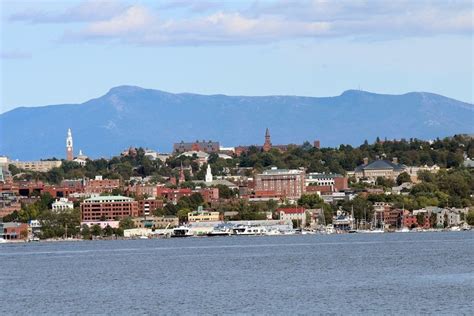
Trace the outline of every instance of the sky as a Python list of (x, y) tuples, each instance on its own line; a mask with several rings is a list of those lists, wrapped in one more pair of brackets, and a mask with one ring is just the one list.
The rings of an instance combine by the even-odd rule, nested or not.
[(0, 44), (0, 113), (22, 106), (36, 106), (54, 104), (81, 103), (104, 94), (113, 86), (132, 85), (178, 93), (189, 92), (206, 94), (335, 96), (350, 88), (379, 93), (400, 94), (415, 91), (433, 92), (470, 103), (474, 102), (474, 72), (473, 1), (438, 0), (352, 1), (313, 0), (237, 1), (124, 1), (21, 1), (0, 0), (1, 37)]

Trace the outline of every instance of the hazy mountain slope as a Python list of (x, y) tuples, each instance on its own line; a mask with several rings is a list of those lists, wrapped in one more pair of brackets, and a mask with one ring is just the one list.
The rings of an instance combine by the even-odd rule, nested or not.
[(75, 152), (81, 149), (92, 157), (109, 156), (117, 153), (130, 145), (147, 147), (163, 151), (170, 151), (173, 143), (181, 140), (190, 141), (209, 139), (220, 141), (221, 145), (262, 144), (266, 127), (270, 128), (273, 144), (301, 143), (305, 140), (320, 139), (323, 146), (335, 146), (341, 143), (358, 145), (366, 139), (373, 141), (377, 136), (390, 138), (415, 137), (426, 139), (448, 136), (459, 133), (474, 133), (474, 106), (435, 94), (414, 92), (402, 95), (386, 95), (350, 90), (339, 96), (318, 98), (312, 97), (284, 96), (249, 97), (216, 95), (176, 94), (130, 86), (112, 88), (106, 95), (79, 105), (57, 105), (29, 108), (18, 108), (0, 115), (0, 153), (18, 159), (37, 159), (43, 157), (65, 157), (65, 140), (67, 128), (72, 128)]

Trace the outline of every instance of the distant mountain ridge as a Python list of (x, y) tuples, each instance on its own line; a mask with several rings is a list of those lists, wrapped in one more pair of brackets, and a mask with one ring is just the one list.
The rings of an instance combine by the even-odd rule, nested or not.
[(235, 96), (182, 93), (177, 94), (132, 86), (120, 86), (111, 89), (105, 95), (80, 104), (68, 104), (26, 108), (20, 107), (0, 115), (0, 154), (23, 160), (65, 156), (65, 140), (67, 129), (72, 128), (76, 155), (79, 149), (92, 157), (111, 156), (130, 146), (143, 146), (163, 152), (171, 152), (174, 141), (217, 140), (224, 146), (263, 144), (265, 128), (269, 127), (273, 144), (299, 143), (320, 139), (322, 146), (336, 146), (340, 144), (360, 145), (365, 139), (372, 141), (377, 137), (430, 139), (462, 133), (474, 134), (474, 105), (431, 93), (421, 92), (412, 92), (401, 95), (385, 95), (356, 90), (345, 91), (339, 96), (329, 97), (275, 96)]

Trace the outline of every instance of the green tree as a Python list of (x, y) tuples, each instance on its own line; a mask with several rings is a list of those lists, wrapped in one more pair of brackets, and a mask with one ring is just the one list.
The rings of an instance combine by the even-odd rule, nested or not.
[(108, 237), (112, 236), (114, 233), (114, 231), (112, 227), (108, 225), (103, 229), (103, 231), (104, 235)]
[(92, 226), (91, 233), (94, 236), (100, 236), (102, 235), (102, 231), (101, 227), (97, 224), (95, 224)]
[(298, 201), (298, 205), (309, 209), (320, 208), (324, 202), (321, 197), (317, 194), (303, 194)]
[(411, 182), (411, 178), (410, 176), (407, 172), (403, 172), (399, 174), (396, 180), (397, 184), (400, 185), (407, 182)]
[(119, 227), (123, 229), (124, 230), (128, 229), (132, 229), (135, 228), (134, 222), (133, 221), (131, 217), (127, 217), (120, 220), (119, 225)]
[(467, 215), (466, 217), (466, 221), (468, 225), (474, 226), (474, 210), (470, 210)]
[(81, 234), (83, 239), (87, 239), (87, 240), (91, 239), (91, 232), (89, 226), (85, 224), (83, 224), (81, 228)]

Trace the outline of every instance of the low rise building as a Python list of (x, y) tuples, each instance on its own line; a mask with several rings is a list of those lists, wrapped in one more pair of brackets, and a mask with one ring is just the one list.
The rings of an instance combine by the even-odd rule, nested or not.
[(354, 171), (354, 175), (357, 181), (364, 179), (374, 181), (379, 177), (395, 180), (401, 173), (405, 171), (407, 167), (405, 165), (398, 163), (398, 159), (394, 158), (392, 161), (382, 160), (378, 159), (369, 163), (368, 159), (364, 157), (364, 163), (356, 168)]
[(188, 215), (188, 221), (189, 223), (198, 222), (213, 222), (223, 220), (223, 216), (218, 212), (215, 212), (203, 210), (196, 210), (198, 211), (189, 212)]
[(96, 176), (95, 179), (86, 181), (85, 187), (84, 188), (84, 192), (90, 194), (97, 194), (112, 193), (113, 189), (118, 189), (120, 186), (120, 180), (118, 179), (103, 179), (102, 176)]
[(301, 207), (296, 207), (292, 208), (278, 208), (277, 211), (279, 215), (280, 220), (286, 221), (287, 220), (291, 220), (294, 224), (295, 222), (297, 227), (305, 227), (307, 223), (307, 217), (305, 208)]
[(162, 199), (158, 199), (148, 198), (149, 199), (140, 200), (136, 201), (138, 202), (139, 212), (139, 216), (147, 216), (153, 213), (156, 209), (160, 209), (163, 208), (164, 203)]
[(331, 173), (309, 173), (306, 175), (305, 184), (306, 186), (329, 187), (331, 191), (340, 191), (348, 189), (348, 178), (343, 176), (339, 174)]
[(132, 219), (136, 228), (142, 228), (157, 229), (170, 228), (177, 227), (179, 224), (179, 220), (177, 216), (145, 216), (147, 217), (142, 217), (134, 218)]
[(0, 223), (0, 238), (7, 240), (12, 240), (27, 239), (28, 235), (28, 224), (24, 223), (9, 222), (7, 223)]
[(62, 163), (61, 161), (57, 160), (55, 161), (9, 161), (9, 164), (11, 164), (20, 169), (26, 170), (28, 171), (43, 172), (47, 172), (54, 168), (60, 167)]

